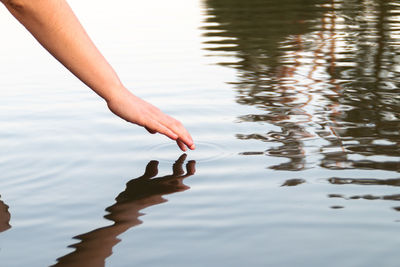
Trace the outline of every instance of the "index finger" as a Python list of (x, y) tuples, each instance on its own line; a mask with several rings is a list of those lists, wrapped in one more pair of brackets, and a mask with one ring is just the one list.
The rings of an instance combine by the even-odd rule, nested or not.
[(194, 151), (195, 147), (193, 140), (191, 136), (182, 123), (172, 118), (171, 119), (173, 120), (172, 123), (168, 125), (168, 129), (169, 127), (174, 133), (178, 135), (178, 139), (176, 140), (180, 148), (185, 151), (184, 147), (186, 146), (190, 149)]

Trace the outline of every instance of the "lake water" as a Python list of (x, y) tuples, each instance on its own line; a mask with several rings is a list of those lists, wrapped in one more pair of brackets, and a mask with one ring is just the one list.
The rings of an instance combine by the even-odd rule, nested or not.
[(397, 1), (351, 0), (226, 0), (116, 1), (70, 0), (71, 5), (91, 36), (132, 92), (158, 106), (184, 123), (197, 143), (197, 149), (184, 155), (165, 137), (147, 134), (145, 130), (125, 122), (109, 112), (104, 102), (82, 84), (44, 51), (4, 9), (0, 10), (1, 49), (0, 80), (0, 262), (1, 266), (333, 266), (399, 266), (400, 224), (400, 5)]

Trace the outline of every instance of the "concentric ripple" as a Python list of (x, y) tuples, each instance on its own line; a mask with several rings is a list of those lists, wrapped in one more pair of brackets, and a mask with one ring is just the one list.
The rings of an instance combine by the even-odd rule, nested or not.
[[(226, 148), (220, 144), (213, 143), (209, 142), (196, 142), (196, 149), (193, 151), (189, 151), (185, 152), (190, 156), (190, 160), (194, 160), (197, 162), (207, 162), (217, 160), (226, 157), (230, 154)], [(150, 155), (155, 159), (164, 162), (174, 162), (182, 153), (173, 142), (167, 144), (161, 144), (157, 145), (150, 149)]]

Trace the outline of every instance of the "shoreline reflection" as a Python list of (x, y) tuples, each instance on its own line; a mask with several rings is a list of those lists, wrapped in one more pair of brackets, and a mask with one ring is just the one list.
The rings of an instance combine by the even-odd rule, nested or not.
[(109, 213), (103, 217), (115, 223), (74, 237), (81, 242), (68, 246), (76, 250), (64, 256), (57, 259), (57, 263), (52, 266), (104, 266), (106, 258), (112, 255), (112, 248), (121, 241), (118, 236), (129, 229), (142, 223), (139, 217), (143, 215), (140, 211), (148, 207), (166, 202), (164, 195), (171, 194), (184, 191), (190, 188), (183, 183), (183, 179), (195, 174), (195, 161), (189, 161), (186, 165), (186, 173), (183, 169), (183, 165), (187, 156), (183, 153), (173, 165), (173, 170), (172, 175), (158, 176), (158, 161), (150, 161), (147, 165), (146, 169), (143, 175), (137, 178), (130, 180), (126, 185), (126, 189), (116, 197), (116, 203), (104, 209)]
[[(333, 170), (338, 176), (351, 174), (356, 179), (334, 178), (327, 180), (333, 185), (357, 185), (353, 196), (346, 197), (342, 194), (330, 194), (329, 197), (339, 196), (343, 199), (375, 199), (399, 201), (398, 195), (364, 194), (365, 185), (399, 186), (399, 179), (384, 179), (380, 177), (398, 177), (400, 164), (400, 5), (394, 0), (282, 0), (278, 2), (271, 0), (205, 0), (207, 17), (204, 21), (204, 47), (208, 55), (216, 59), (216, 64), (233, 68), (237, 76), (234, 82), (227, 81), (235, 92), (237, 103), (247, 107), (245, 112), (237, 116), (239, 123), (245, 124), (246, 132), (236, 132), (236, 139), (260, 143), (256, 151), (248, 151), (245, 145), (239, 155), (265, 157), (267, 168), (277, 171), (289, 171), (295, 174), (280, 186), (298, 186), (308, 181), (297, 178), (300, 172), (312, 169), (328, 177)], [(339, 209), (345, 206), (334, 205), (332, 209)], [(365, 180), (360, 176), (373, 176)], [(252, 129), (256, 123), (258, 130)], [(399, 207), (392, 207), (398, 212)]]
[[(400, 178), (392, 179), (380, 179), (358, 178), (341, 178), (333, 177), (328, 179), (328, 183), (335, 185), (351, 185), (374, 186), (389, 186), (400, 187)], [(346, 196), (342, 194), (328, 194), (328, 198), (335, 198), (347, 200), (387, 200), (396, 202), (400, 201), (400, 194), (382, 195), (377, 195), (367, 194)], [(400, 211), (399, 206), (393, 206), (392, 209), (396, 211)], [(331, 206), (332, 209), (344, 208), (344, 206)]]
[[(234, 68), (237, 72), (237, 81), (233, 82), (237, 104), (254, 107), (254, 113), (238, 115), (238, 120), (250, 126), (255, 123), (269, 125), (264, 132), (237, 133), (236, 137), (241, 140), (254, 140), (263, 142), (264, 146), (260, 151), (241, 151), (239, 155), (259, 155), (282, 158), (286, 161), (267, 167), (274, 170), (289, 171), (301, 171), (312, 168), (321, 168), (331, 170), (355, 169), (400, 172), (400, 90), (400, 37), (399, 32), (400, 6), (394, 1), (364, 0), (334, 0), (281, 0), (278, 5), (271, 0), (262, 1), (256, 0), (205, 0), (207, 17), (204, 23), (205, 48), (211, 56), (218, 58), (217, 64)], [(299, 12), (305, 9), (313, 12)]]

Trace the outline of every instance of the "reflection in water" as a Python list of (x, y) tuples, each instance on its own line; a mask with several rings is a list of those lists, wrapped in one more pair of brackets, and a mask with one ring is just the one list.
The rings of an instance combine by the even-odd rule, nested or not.
[(245, 114), (238, 119), (243, 122), (267, 123), (277, 126), (279, 130), (237, 135), (240, 140), (255, 139), (266, 143), (265, 150), (259, 152), (270, 156), (287, 158), (288, 162), (268, 167), (279, 170), (301, 170), (318, 165), (328, 169), (374, 169), (392, 171), (399, 171), (400, 141), (400, 83), (398, 79), (400, 70), (400, 36), (398, 32), (400, 15), (400, 6), (394, 1), (363, 0), (335, 1), (331, 0), (271, 1), (207, 0), (207, 16), (205, 31), (207, 48), (212, 54), (225, 56), (226, 61), (220, 63), (238, 69), (237, 103), (256, 107), (260, 111), (254, 114)]
[(244, 105), (252, 105), (259, 109), (261, 113), (244, 115), (239, 118), (241, 122), (267, 122), (279, 127), (280, 131), (272, 131), (265, 133), (237, 134), (238, 139), (255, 139), (265, 142), (270, 142), (275, 145), (262, 152), (271, 156), (288, 158), (289, 162), (269, 167), (278, 170), (300, 170), (306, 167), (306, 153), (303, 141), (315, 136), (305, 127), (312, 121), (309, 112), (306, 108), (312, 99), (310, 89), (310, 81), (304, 81), (300, 85), (296, 79), (305, 78), (297, 73), (302, 66), (304, 47), (303, 37), (319, 24), (316, 19), (322, 16), (324, 9), (315, 5), (315, 0), (292, 1), (288, 0), (278, 1), (264, 1), (254, 0), (246, 1), (208, 0), (207, 4), (209, 16), (205, 28), (207, 37), (213, 40), (207, 41), (210, 51), (220, 51), (233, 52), (238, 60), (234, 62), (221, 62), (221, 64), (232, 66), (238, 70), (239, 80), (236, 84), (238, 94), (237, 102)]
[(90, 232), (73, 237), (81, 242), (69, 246), (75, 249), (73, 252), (58, 259), (56, 266), (104, 266), (106, 258), (112, 254), (112, 248), (121, 241), (117, 237), (130, 228), (142, 223), (139, 217), (143, 215), (140, 211), (150, 206), (156, 205), (168, 201), (162, 197), (165, 195), (187, 190), (189, 187), (183, 184), (183, 179), (195, 174), (195, 161), (189, 161), (186, 166), (186, 174), (182, 167), (187, 155), (185, 153), (173, 164), (173, 174), (160, 177), (156, 177), (158, 173), (158, 161), (150, 161), (147, 166), (144, 174), (140, 177), (130, 180), (127, 184), (125, 190), (116, 197), (116, 203), (105, 209), (109, 213), (104, 217), (114, 222), (112, 225), (96, 229)]
[(304, 179), (289, 179), (285, 181), (281, 186), (296, 186), (302, 184), (306, 182)]
[(0, 232), (2, 232), (8, 230), (12, 226), (9, 224), (11, 215), (10, 214), (8, 210), (9, 209), (8, 205), (7, 205), (2, 201), (0, 201)]
[[(350, 184), (361, 185), (375, 185), (396, 186), (400, 186), (400, 179), (364, 179), (342, 178), (329, 178), (328, 180), (331, 184), (340, 185)], [(363, 195), (355, 195), (347, 197), (341, 194), (329, 194), (328, 197), (331, 198), (339, 198), (349, 200), (356, 200), (360, 199), (369, 200), (383, 200), (400, 201), (400, 194), (388, 195), (378, 196), (369, 194)], [(397, 211), (400, 211), (399, 207), (397, 206), (392, 208)], [(336, 208), (339, 206), (334, 206), (331, 208)]]
[[(258, 140), (266, 146), (259, 151), (242, 151), (241, 155), (258, 155), (284, 158), (284, 162), (269, 164), (269, 169), (289, 171), (300, 171), (312, 168), (322, 168), (321, 173), (331, 170), (377, 170), (393, 177), (400, 171), (400, 8), (398, 1), (362, 0), (246, 0), (205, 0), (207, 16), (203, 29), (206, 38), (205, 45), (209, 54), (219, 57), (219, 64), (236, 68), (238, 79), (234, 84), (237, 94), (237, 103), (255, 108), (253, 113), (239, 116), (240, 123), (254, 123), (267, 125), (265, 132), (238, 133), (237, 138), (243, 140)], [(334, 184), (356, 184), (361, 189), (368, 184), (397, 186), (398, 179), (381, 180), (377, 179), (349, 179), (331, 178), (330, 182)], [(372, 197), (378, 199), (398, 200), (396, 195)], [(358, 196), (366, 200), (370, 196)]]
[(383, 185), (396, 186), (400, 186), (400, 179), (362, 179), (342, 178), (338, 178), (334, 177), (336, 178), (331, 178), (327, 180), (332, 184), (342, 185), (347, 184), (367, 185)]

